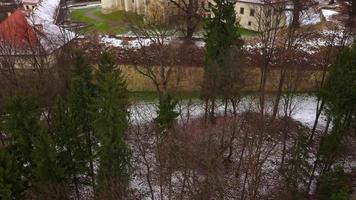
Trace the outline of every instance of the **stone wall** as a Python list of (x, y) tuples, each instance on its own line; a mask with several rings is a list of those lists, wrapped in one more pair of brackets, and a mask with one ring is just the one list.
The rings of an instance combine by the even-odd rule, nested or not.
[[(171, 90), (183, 92), (190, 92), (199, 91), (201, 87), (203, 76), (203, 67), (188, 67), (180, 66), (173, 71), (169, 85)], [(285, 89), (297, 87), (297, 91), (302, 92), (315, 91), (319, 82), (322, 72), (318, 70), (288, 70), (285, 83)], [(128, 89), (132, 91), (156, 91), (155, 87), (151, 80), (138, 72), (131, 66), (120, 66), (127, 80)], [(248, 91), (258, 91), (260, 78), (260, 69), (250, 67), (245, 70), (246, 83), (243, 90)], [(268, 92), (277, 91), (278, 88), (280, 69), (271, 69), (268, 74), (268, 78), (266, 88)]]

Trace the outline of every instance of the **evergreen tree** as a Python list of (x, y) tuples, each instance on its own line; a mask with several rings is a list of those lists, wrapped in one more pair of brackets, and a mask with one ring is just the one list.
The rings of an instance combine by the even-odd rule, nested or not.
[(38, 120), (39, 118), (39, 114), (35, 105), (34, 104), (32, 99), (23, 97), (13, 97), (6, 102), (5, 110), (7, 114), (2, 123), (3, 132), (7, 133), (10, 139), (10, 143), (8, 147), (8, 151), (16, 160), (17, 166), (19, 167), (19, 171), (22, 177), (21, 180), (26, 189), (30, 185), (33, 178), (34, 178), (33, 171), (35, 164), (32, 157), (34, 150), (34, 138), (40, 136), (42, 128)]
[[(341, 53), (339, 54), (334, 62), (331, 66), (329, 75), (327, 78), (325, 85), (320, 92), (320, 95), (326, 103), (326, 114), (330, 116), (333, 126), (331, 132), (323, 137), (321, 139), (319, 150), (317, 156), (317, 160), (315, 164), (315, 169), (319, 168), (318, 186), (317, 190), (322, 191), (326, 183), (324, 182), (331, 172), (337, 158), (338, 154), (342, 152), (344, 147), (343, 145), (343, 141), (346, 135), (355, 133), (356, 125), (356, 42), (351, 48), (346, 49)], [(343, 197), (345, 193), (333, 194), (337, 197)]]
[(351, 199), (351, 191), (352, 193), (351, 181), (348, 174), (345, 173), (342, 167), (338, 166), (336, 166), (336, 167), (328, 172), (325, 173), (320, 177), (316, 193), (317, 193), (318, 199), (327, 200), (347, 200)]
[(335, 156), (343, 149), (342, 143), (344, 136), (349, 133), (355, 133), (356, 125), (356, 42), (351, 49), (347, 49), (340, 54), (332, 65), (325, 86), (321, 91), (320, 94), (327, 106), (327, 113), (331, 118), (333, 125), (331, 133), (322, 138), (319, 151), (320, 158), (320, 162), (322, 166), (322, 172), (330, 170), (335, 160)]
[(130, 152), (128, 146), (125, 142), (125, 135), (128, 125), (128, 94), (125, 81), (121, 71), (117, 66), (113, 58), (109, 54), (105, 53), (101, 57), (99, 63), (99, 68), (96, 73), (97, 93), (94, 103), (96, 113), (93, 125), (100, 144), (99, 151), (99, 162), (98, 177), (99, 185), (103, 193), (115, 184), (114, 187), (119, 185), (125, 187), (128, 180), (130, 160)]
[(214, 2), (210, 4), (211, 6), (212, 17), (208, 19), (205, 28), (206, 32), (205, 36), (206, 48), (205, 66), (203, 88), (202, 94), (206, 101), (211, 101), (212, 106), (210, 112), (210, 114), (213, 118), (215, 101), (218, 96), (221, 96), (225, 98), (230, 98), (235, 92), (236, 86), (232, 84), (235, 84), (237, 80), (237, 71), (232, 63), (228, 62), (232, 55), (232, 52), (236, 52), (238, 56), (241, 56), (240, 52), (243, 42), (238, 31), (238, 23), (236, 19), (236, 14), (234, 8), (234, 2), (229, 0), (214, 0)]
[(3, 146), (1, 149), (0, 147), (0, 196), (2, 200), (22, 199), (23, 197), (23, 193), (25, 189), (23, 183), (21, 179), (21, 174), (15, 158), (10, 154), (7, 151)]
[[(8, 159), (1, 168), (4, 170), (15, 170), (6, 176), (1, 176), (2, 182), (9, 185), (8, 189), (11, 189), (11, 198), (19, 198), (21, 191), (19, 188), (32, 192), (37, 189), (45, 187), (49, 185), (54, 185), (61, 184), (62, 178), (60, 169), (58, 166), (55, 146), (45, 126), (41, 123), (39, 110), (31, 98), (25, 97), (12, 97), (7, 104), (6, 109), (7, 116), (3, 122), (2, 126), (7, 134), (11, 141), (7, 148), (6, 152), (2, 152), (2, 158)], [(14, 176), (18, 178), (16, 180), (9, 178)], [(12, 163), (12, 158), (14, 158), (16, 162)], [(42, 193), (41, 189), (36, 191), (37, 192)]]
[(293, 146), (290, 151), (289, 155), (289, 159), (284, 169), (283, 174), (286, 181), (286, 185), (291, 199), (307, 199), (307, 193), (308, 179), (310, 175), (311, 170), (311, 166), (308, 161), (310, 158), (309, 154), (310, 150), (308, 144), (307, 136), (303, 134), (306, 132), (303, 128), (302, 130), (299, 130), (298, 138), (296, 140)]
[(55, 144), (52, 138), (47, 129), (41, 128), (39, 135), (35, 136), (33, 140), (34, 149), (31, 156), (35, 167), (32, 169), (33, 173), (33, 184), (28, 192), (26, 196), (33, 199), (61, 199), (59, 200), (69, 199), (68, 195), (69, 196), (63, 188), (64, 184), (64, 171), (63, 166), (60, 165), (57, 154)]
[(79, 189), (83, 182), (83, 175), (88, 171), (86, 158), (87, 154), (84, 142), (86, 138), (77, 130), (72, 111), (69, 107), (67, 101), (60, 99), (58, 99), (53, 113), (52, 120), (53, 131), (55, 136), (55, 142), (57, 150), (58, 156), (58, 161), (63, 171), (65, 182), (69, 183), (69, 185), (74, 186), (74, 188), (77, 198), (80, 198)]
[(89, 170), (87, 174), (91, 177), (91, 185), (95, 188), (94, 173), (94, 156), (95, 150), (97, 146), (97, 140), (94, 136), (92, 124), (92, 115), (93, 111), (91, 106), (95, 95), (95, 87), (93, 83), (93, 78), (91, 68), (91, 66), (86, 62), (84, 57), (81, 52), (77, 52), (74, 63), (73, 75), (72, 76), (70, 92), (68, 96), (68, 101), (71, 112), (73, 117), (72, 122), (75, 123), (76, 130), (79, 134), (83, 134), (85, 139), (84, 143), (85, 149), (83, 149), (86, 153), (85, 157), (87, 160), (89, 166)]
[(51, 137), (45, 129), (41, 129), (38, 135), (33, 139), (34, 145), (34, 149), (31, 156), (33, 162), (35, 166), (33, 170), (34, 180), (35, 184), (39, 184), (40, 186), (45, 185), (52, 185), (61, 184), (63, 180), (63, 172), (59, 165), (57, 161), (57, 154), (55, 144)]
[(73, 71), (71, 81), (70, 90), (67, 96), (63, 99), (58, 99), (53, 116), (53, 127), (56, 138), (55, 142), (59, 152), (58, 159), (64, 170), (64, 175), (68, 183), (73, 183), (77, 198), (80, 196), (79, 189), (81, 185), (89, 185), (88, 180), (94, 189), (95, 185), (94, 176), (94, 154), (97, 141), (93, 135), (92, 120), (92, 110), (91, 106), (95, 92), (95, 88), (93, 84), (93, 80), (90, 67), (86, 62), (83, 56), (80, 52), (77, 51), (73, 65)]
[(168, 95), (160, 97), (159, 102), (157, 114), (158, 115), (155, 119), (155, 120), (158, 125), (160, 131), (163, 132), (172, 127), (174, 121), (178, 116), (179, 115), (178, 112), (174, 111), (175, 108), (177, 104), (177, 101), (173, 100), (171, 96), (168, 93)]

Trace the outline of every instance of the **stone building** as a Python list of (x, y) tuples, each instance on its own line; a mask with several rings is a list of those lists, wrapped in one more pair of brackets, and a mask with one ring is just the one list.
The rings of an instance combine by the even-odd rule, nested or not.
[[(260, 18), (269, 18), (273, 21), (278, 12), (281, 17), (279, 20), (281, 25), (285, 24), (286, 17), (281, 15), (280, 14), (285, 11), (285, 7), (287, 4), (287, 0), (271, 0), (267, 1), (263, 0), (235, 0), (235, 9), (238, 19), (240, 22), (241, 27), (254, 31), (258, 31), (259, 27), (258, 26), (261, 22)], [(127, 12), (133, 12), (145, 16), (145, 20), (149, 20), (157, 16), (152, 16), (157, 14), (156, 9), (163, 11), (161, 18), (167, 19), (167, 15), (174, 15), (178, 12), (174, 5), (167, 0), (101, 0), (103, 13), (109, 13), (114, 11), (119, 10)], [(199, 3), (206, 9), (204, 16), (210, 16), (210, 13), (206, 10), (209, 10), (209, 1), (212, 2), (212, 0), (203, 0)]]
[(150, 0), (103, 0), (101, 1), (102, 7), (102, 12), (106, 14), (106, 13), (110, 13), (114, 11), (119, 10), (127, 12), (134, 12), (138, 14), (145, 14), (146, 7)]
[(240, 24), (243, 28), (255, 31), (263, 30), (263, 26), (269, 26), (269, 24), (261, 24), (264, 23), (276, 23), (277, 19), (280, 27), (286, 25), (286, 17), (285, 12), (287, 4), (287, 1), (282, 0), (268, 1), (258, 0), (237, 0), (235, 6), (235, 10)]

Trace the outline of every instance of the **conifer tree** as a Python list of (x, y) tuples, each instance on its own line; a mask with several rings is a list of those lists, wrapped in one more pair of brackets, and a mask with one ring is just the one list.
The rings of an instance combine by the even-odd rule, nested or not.
[[(104, 194), (110, 187), (115, 187), (120, 186), (119, 191), (124, 190), (128, 180), (129, 175), (130, 153), (128, 146), (125, 142), (125, 135), (128, 125), (128, 94), (125, 81), (121, 71), (117, 66), (111, 55), (104, 53), (101, 57), (99, 63), (99, 68), (96, 73), (97, 93), (94, 103), (95, 111), (95, 119), (93, 125), (100, 144), (99, 151), (99, 159), (98, 180), (99, 186)], [(105, 197), (111, 199), (115, 197)]]
[(326, 106), (326, 113), (331, 119), (333, 126), (331, 132), (321, 138), (320, 146), (317, 154), (317, 158), (315, 162), (312, 175), (309, 182), (309, 188), (314, 177), (314, 171), (319, 170), (319, 174), (318, 185), (321, 186), (325, 185), (323, 177), (327, 177), (327, 174), (332, 171), (338, 154), (341, 153), (344, 147), (343, 142), (346, 135), (355, 133), (356, 127), (356, 44), (354, 41), (352, 48), (345, 49), (342, 53), (339, 54), (334, 62), (331, 66), (329, 75), (324, 86), (320, 91), (320, 95), (325, 102)]
[[(48, 132), (47, 128), (41, 123), (40, 118), (41, 114), (38, 108), (30, 97), (12, 97), (7, 104), (6, 109), (7, 116), (3, 122), (2, 126), (7, 134), (11, 141), (5, 153), (2, 153), (2, 157), (9, 159), (3, 167), (3, 170), (9, 170), (10, 167), (14, 171), (7, 175), (9, 177), (15, 176), (20, 177), (15, 184), (12, 179), (2, 177), (2, 179), (10, 185), (10, 189), (16, 188), (15, 192), (11, 191), (11, 198), (19, 198), (19, 185), (24, 186), (24, 190), (32, 191), (38, 190), (36, 192), (41, 193), (40, 188), (48, 188), (49, 185), (56, 186), (62, 183), (61, 169), (58, 167), (56, 149), (51, 137)], [(12, 164), (12, 158), (14, 158), (16, 162)]]
[(66, 100), (58, 99), (53, 113), (52, 120), (53, 131), (55, 135), (55, 140), (58, 156), (59, 163), (61, 167), (64, 171), (63, 172), (65, 180), (70, 186), (74, 186), (74, 190), (78, 199), (80, 196), (79, 189), (83, 182), (83, 175), (88, 171), (87, 167), (86, 150), (84, 142), (85, 140), (84, 136), (78, 131), (77, 131), (75, 122), (72, 120), (74, 117), (71, 109), (70, 109)]
[(63, 172), (59, 165), (57, 158), (57, 154), (55, 144), (52, 138), (49, 134), (46, 129), (41, 129), (38, 135), (33, 139), (34, 145), (34, 149), (31, 156), (35, 166), (33, 170), (34, 180), (35, 184), (39, 184), (39, 186), (48, 185), (52, 185), (61, 184), (63, 180)]
[(19, 170), (19, 166), (17, 164), (16, 160), (12, 155), (8, 153), (5, 147), (1, 147), (0, 150), (0, 195), (1, 199), (6, 200), (19, 199), (23, 198), (23, 193), (25, 189), (22, 181), (21, 180), (21, 174)]
[(347, 49), (340, 54), (332, 65), (325, 85), (320, 94), (327, 106), (327, 113), (331, 118), (333, 125), (333, 127), (330, 134), (324, 137), (321, 142), (319, 152), (322, 164), (322, 171), (328, 171), (333, 163), (336, 155), (342, 150), (342, 138), (349, 133), (354, 133), (356, 128), (356, 42), (351, 48)]
[(81, 52), (77, 52), (73, 64), (73, 71), (71, 81), (70, 90), (67, 96), (63, 99), (58, 99), (53, 116), (53, 127), (56, 138), (55, 142), (59, 152), (59, 161), (64, 169), (64, 176), (68, 182), (74, 185), (77, 198), (80, 196), (79, 189), (82, 185), (86, 185), (90, 184), (93, 188), (95, 187), (94, 174), (94, 156), (96, 144), (96, 140), (93, 135), (92, 120), (92, 112), (91, 107), (95, 91), (90, 67), (86, 62), (84, 57)]
[(39, 117), (39, 113), (37, 112), (36, 107), (32, 99), (24, 97), (13, 97), (6, 102), (5, 111), (7, 115), (3, 121), (2, 124), (3, 131), (8, 134), (8, 136), (11, 140), (8, 147), (8, 151), (16, 160), (17, 166), (19, 167), (19, 171), (22, 177), (21, 180), (26, 189), (30, 185), (33, 178), (34, 178), (33, 171), (35, 164), (32, 158), (32, 155), (34, 151), (34, 138), (39, 136), (42, 128), (38, 121)]
[(94, 159), (95, 150), (97, 146), (97, 140), (94, 136), (92, 124), (92, 115), (93, 113), (91, 105), (93, 104), (93, 100), (95, 95), (95, 87), (93, 83), (93, 77), (90, 65), (86, 62), (84, 57), (81, 52), (77, 52), (74, 62), (74, 67), (71, 82), (70, 92), (68, 96), (68, 100), (69, 106), (71, 110), (73, 119), (72, 120), (76, 127), (77, 132), (84, 135), (84, 150), (86, 153), (85, 157), (87, 160), (89, 167), (88, 175), (91, 179), (91, 184), (93, 188), (95, 187), (94, 174)]
[(155, 120), (158, 125), (160, 131), (163, 132), (172, 127), (174, 121), (178, 116), (179, 114), (175, 111), (174, 110), (177, 104), (177, 101), (173, 100), (171, 96), (168, 94), (169, 95), (162, 96), (160, 97), (159, 102), (157, 114), (157, 116), (155, 119)]
[(214, 0), (214, 2), (210, 3), (211, 7), (212, 17), (208, 19), (205, 28), (206, 32), (205, 36), (206, 48), (206, 52), (204, 74), (203, 89), (202, 94), (206, 101), (211, 101), (211, 105), (210, 114), (212, 118), (214, 115), (214, 111), (215, 101), (218, 96), (232, 96), (229, 94), (235, 86), (229, 85), (237, 81), (235, 70), (231, 64), (227, 61), (233, 50), (234, 51), (238, 52), (243, 43), (240, 35), (238, 31), (238, 23), (236, 19), (236, 14), (234, 8), (234, 2), (229, 0)]
[(290, 195), (294, 199), (304, 199), (307, 197), (307, 193), (308, 179), (310, 175), (311, 169), (311, 165), (307, 162), (310, 158), (309, 154), (310, 150), (308, 145), (307, 136), (303, 134), (305, 133), (305, 129), (301, 129), (296, 140), (295, 141), (293, 146), (290, 151), (289, 159), (287, 163), (283, 172), (284, 177), (286, 182), (286, 186), (288, 191)]

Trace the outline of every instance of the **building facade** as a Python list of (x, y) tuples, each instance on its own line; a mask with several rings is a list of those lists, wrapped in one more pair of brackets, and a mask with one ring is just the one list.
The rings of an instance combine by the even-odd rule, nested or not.
[[(280, 12), (284, 12), (287, 0), (280, 0), (270, 1), (267, 3), (263, 0), (236, 0), (235, 7), (236, 14), (240, 24), (243, 28), (255, 31), (259, 31), (264, 28), (261, 28), (261, 23), (267, 23), (266, 21), (270, 21), (269, 23), (275, 23), (277, 18), (280, 27), (285, 24), (286, 16)], [(160, 8), (164, 12), (162, 16), (177, 14), (177, 10), (174, 10), (174, 6), (167, 0), (101, 0), (102, 4), (102, 11), (104, 14), (119, 10), (127, 12), (133, 12), (145, 16), (145, 20), (149, 20), (155, 12), (155, 8)], [(203, 0), (200, 2), (201, 6), (204, 6), (206, 11), (209, 10), (208, 5), (210, 0)], [(207, 11), (203, 16), (210, 16), (210, 13)]]
[(149, 0), (103, 0), (101, 1), (102, 7), (102, 12), (105, 14), (111, 13), (111, 12), (119, 10), (127, 12), (134, 12), (138, 14), (145, 14), (145, 12), (147, 5), (149, 2)]
[(237, 0), (235, 6), (235, 10), (240, 24), (243, 28), (255, 31), (261, 31), (269, 27), (273, 26), (273, 22), (278, 28), (286, 25), (286, 17), (285, 12), (287, 4), (287, 1), (271, 1), (267, 4), (266, 1), (258, 0)]

